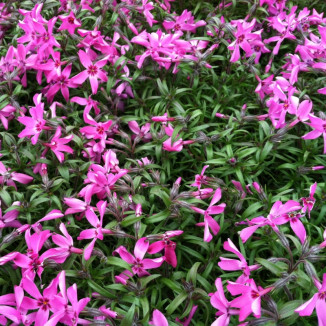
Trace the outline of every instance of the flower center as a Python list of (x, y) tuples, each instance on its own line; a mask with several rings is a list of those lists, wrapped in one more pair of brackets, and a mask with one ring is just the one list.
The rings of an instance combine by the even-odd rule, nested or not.
[(255, 52), (260, 52), (261, 47), (257, 45), (255, 46), (254, 47)]
[(318, 298), (324, 300), (326, 299), (326, 291), (322, 291), (324, 292), (320, 292), (318, 295)]
[(97, 74), (98, 70), (97, 66), (91, 65), (88, 67), (88, 74), (92, 76), (95, 76)]
[(96, 130), (98, 134), (103, 135), (105, 131), (103, 127), (102, 126), (98, 126)]
[(74, 18), (73, 17), (69, 17), (68, 20), (68, 21), (70, 24), (74, 24)]
[(244, 41), (245, 37), (243, 34), (239, 36), (237, 40), (238, 40), (238, 43), (240, 43)]
[(259, 294), (257, 291), (252, 290), (251, 293), (251, 297), (254, 299), (259, 298), (260, 295)]
[(42, 131), (42, 122), (40, 122), (38, 121), (35, 126), (35, 129), (38, 133)]
[(37, 305), (42, 309), (46, 311), (47, 310), (51, 308), (50, 304), (49, 303), (49, 299), (47, 298), (42, 298), (38, 300)]

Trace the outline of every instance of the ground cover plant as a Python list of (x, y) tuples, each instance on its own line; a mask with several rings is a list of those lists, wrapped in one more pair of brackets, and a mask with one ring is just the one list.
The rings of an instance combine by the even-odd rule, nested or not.
[(179, 0), (7, 0), (0, 5), (0, 325), (184, 325), (326, 325), (325, 213), (326, 93), (326, 4), (322, 1), (250, 0), (229, 1)]

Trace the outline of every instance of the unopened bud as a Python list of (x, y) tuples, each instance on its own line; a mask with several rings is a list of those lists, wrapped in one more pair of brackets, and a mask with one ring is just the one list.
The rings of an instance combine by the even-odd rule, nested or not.
[(317, 279), (317, 276), (315, 270), (313, 266), (310, 262), (306, 261), (305, 260), (304, 266), (305, 270), (309, 277), (311, 277), (313, 279)]
[(283, 246), (284, 247), (288, 249), (290, 248), (289, 245), (289, 243), (287, 239), (284, 234), (285, 233), (280, 232), (276, 232), (276, 234), (277, 234), (279, 238), (281, 243)]

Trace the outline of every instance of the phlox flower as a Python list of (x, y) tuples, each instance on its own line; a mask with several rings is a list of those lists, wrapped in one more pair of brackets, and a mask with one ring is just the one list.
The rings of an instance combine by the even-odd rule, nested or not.
[(310, 188), (309, 197), (305, 197), (300, 199), (301, 200), (303, 205), (302, 211), (304, 214), (307, 210), (309, 218), (310, 218), (310, 213), (314, 207), (315, 201), (314, 195), (317, 187), (317, 183), (316, 182), (310, 186)]
[(259, 268), (261, 266), (257, 265), (253, 265), (249, 266), (247, 263), (245, 258), (230, 239), (228, 239), (228, 240), (224, 242), (223, 247), (224, 249), (233, 253), (237, 256), (238, 256), (239, 260), (232, 259), (228, 258), (220, 257), (220, 261), (221, 260), (218, 264), (219, 267), (224, 270), (231, 271), (242, 270), (243, 274), (235, 281), (238, 283), (244, 284), (249, 278), (250, 274), (250, 272)]
[(234, 282), (228, 281), (227, 289), (233, 296), (240, 295), (240, 296), (231, 301), (230, 306), (236, 308), (240, 308), (239, 315), (239, 321), (244, 321), (252, 312), (255, 318), (261, 318), (261, 297), (262, 297), (273, 289), (273, 287), (271, 287), (264, 289), (261, 286), (257, 287), (254, 280), (250, 279), (245, 283), (247, 284), (242, 284)]
[(184, 232), (180, 230), (175, 230), (173, 231), (168, 231), (164, 233), (165, 234), (158, 236), (163, 240), (157, 241), (155, 242), (150, 245), (147, 251), (150, 254), (154, 254), (159, 252), (163, 250), (164, 248), (164, 253), (165, 261), (169, 264), (175, 268), (177, 265), (177, 260), (175, 252), (176, 245), (177, 244), (169, 239), (172, 237), (179, 236)]
[(0, 162), (0, 184), (4, 184), (5, 182), (8, 186), (12, 186), (16, 189), (17, 189), (16, 185), (14, 181), (18, 182), (22, 184), (27, 184), (31, 182), (34, 178), (26, 174), (15, 172), (10, 172), (11, 168), (6, 168), (2, 162)]
[(82, 25), (81, 24), (76, 18), (73, 12), (72, 10), (67, 17), (63, 15), (58, 16), (62, 23), (58, 30), (60, 31), (63, 30), (68, 30), (69, 34), (74, 34), (76, 28), (78, 28)]
[(217, 278), (215, 281), (215, 284), (217, 291), (213, 293), (209, 294), (211, 296), (210, 301), (211, 305), (219, 311), (215, 314), (219, 317), (210, 325), (213, 326), (225, 326), (229, 325), (231, 315), (238, 315), (240, 311), (236, 309), (232, 309), (231, 303), (227, 300), (225, 296), (221, 278)]
[(119, 254), (122, 259), (132, 266), (133, 275), (137, 275), (140, 277), (151, 275), (146, 271), (149, 269), (157, 268), (161, 266), (165, 259), (161, 257), (153, 259), (143, 258), (148, 250), (149, 246), (149, 242), (147, 238), (143, 237), (138, 240), (135, 245), (134, 251), (134, 255), (130, 254), (124, 246), (121, 246), (114, 251), (113, 255)]
[(196, 175), (195, 178), (195, 182), (190, 185), (193, 187), (197, 187), (199, 191), (200, 187), (201, 189), (202, 184), (207, 184), (207, 180), (206, 182), (207, 177), (204, 174), (206, 170), (209, 166), (210, 165), (205, 165), (202, 170), (200, 175)]
[(50, 143), (44, 143), (44, 145), (50, 148), (54, 153), (58, 159), (61, 164), (64, 160), (64, 156), (63, 152), (69, 153), (71, 154), (73, 153), (73, 149), (69, 146), (65, 145), (73, 139), (73, 135), (68, 136), (61, 138), (61, 128), (59, 125), (54, 135), (51, 139)]
[(89, 78), (91, 86), (92, 92), (94, 94), (96, 94), (98, 89), (98, 79), (99, 79), (103, 82), (107, 82), (107, 77), (105, 73), (102, 69), (105, 64), (106, 64), (107, 60), (102, 60), (98, 61), (95, 63), (93, 63), (89, 55), (82, 50), (81, 49), (78, 53), (79, 58), (81, 63), (86, 69), (78, 74), (72, 78), (71, 79), (72, 82), (78, 84), (83, 84), (86, 79)]
[(324, 148), (323, 153), (326, 154), (326, 120), (316, 117), (313, 115), (309, 114), (309, 118), (310, 122), (306, 124), (315, 129), (314, 130), (301, 137), (304, 139), (315, 139), (321, 136), (323, 136), (324, 142)]
[(220, 188), (218, 188), (215, 192), (211, 201), (208, 208), (205, 210), (192, 206), (191, 208), (195, 211), (203, 215), (204, 215), (204, 222), (197, 223), (196, 225), (199, 226), (204, 226), (205, 230), (204, 231), (204, 240), (205, 242), (209, 242), (211, 241), (213, 237), (211, 233), (210, 234), (210, 230), (212, 231), (213, 235), (215, 235), (219, 232), (220, 228), (219, 224), (217, 222), (211, 215), (214, 215), (223, 213), (226, 206), (226, 204), (224, 203), (218, 205), (214, 205), (221, 199), (222, 193), (222, 192)]
[(153, 312), (152, 320), (149, 323), (149, 325), (158, 326), (167, 326), (169, 325), (167, 320), (166, 317), (158, 310), (156, 308)]
[(24, 125), (25, 125), (25, 129), (17, 135), (20, 138), (28, 137), (32, 136), (31, 142), (34, 146), (36, 144), (40, 135), (43, 130), (50, 130), (51, 127), (45, 126), (46, 122), (43, 118), (44, 110), (44, 103), (41, 102), (41, 98), (42, 94), (35, 94), (33, 98), (34, 102), (36, 106), (30, 108), (29, 112), (30, 112), (31, 117), (24, 116), (16, 118), (18, 121)]
[(325, 303), (326, 295), (326, 273), (323, 274), (323, 280), (321, 284), (317, 279), (314, 279), (314, 283), (318, 291), (318, 292), (313, 295), (312, 298), (296, 309), (294, 311), (300, 315), (301, 316), (310, 316), (315, 308), (316, 310), (318, 321), (318, 325), (321, 326), (325, 326), (326, 324), (326, 301)]

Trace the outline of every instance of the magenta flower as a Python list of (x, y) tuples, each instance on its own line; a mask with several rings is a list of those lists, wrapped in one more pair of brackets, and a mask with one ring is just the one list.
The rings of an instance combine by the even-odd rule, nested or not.
[(128, 124), (129, 127), (132, 132), (138, 136), (133, 136), (133, 138), (145, 139), (144, 140), (144, 141), (148, 141), (152, 139), (152, 137), (150, 131), (149, 133), (151, 124), (150, 123), (146, 123), (145, 125), (140, 128), (137, 122), (135, 121), (129, 121)]
[(107, 77), (105, 73), (101, 68), (106, 64), (107, 60), (101, 60), (95, 63), (92, 63), (92, 61), (89, 55), (82, 50), (81, 49), (78, 53), (79, 58), (81, 63), (86, 69), (75, 76), (71, 79), (71, 81), (77, 84), (83, 84), (86, 79), (89, 78), (93, 94), (96, 94), (98, 89), (98, 79), (99, 79), (104, 82), (108, 81), (107, 80)]
[(296, 309), (294, 311), (300, 315), (301, 316), (310, 316), (316, 307), (316, 311), (318, 320), (318, 325), (322, 326), (326, 325), (326, 301), (325, 303), (326, 295), (326, 273), (324, 273), (323, 276), (323, 280), (322, 284), (316, 279), (314, 279), (314, 283), (318, 291), (318, 292), (314, 294), (312, 298)]
[(309, 113), (309, 118), (311, 122), (307, 124), (313, 128), (314, 128), (314, 130), (301, 137), (304, 139), (315, 139), (322, 135), (323, 135), (324, 141), (324, 149), (323, 153), (326, 154), (326, 120), (316, 117), (310, 114)]
[(174, 151), (179, 152), (183, 149), (183, 145), (190, 144), (191, 144), (195, 141), (192, 140), (184, 141), (180, 138), (179, 134), (176, 135), (176, 139), (172, 143), (172, 138), (174, 130), (170, 124), (169, 126), (164, 128), (165, 129), (165, 133), (170, 137), (165, 141), (163, 143), (163, 149), (167, 151), (174, 152)]
[(32, 310), (37, 310), (35, 317), (35, 326), (43, 326), (48, 321), (50, 313), (55, 308), (62, 308), (62, 304), (57, 293), (58, 277), (53, 280), (48, 287), (44, 289), (43, 294), (41, 294), (39, 290), (35, 284), (30, 278), (24, 277), (21, 284), (22, 287), (32, 298), (26, 296), (22, 299), (21, 306), (23, 309)]
[(244, 321), (252, 312), (255, 318), (261, 318), (261, 297), (271, 291), (274, 287), (271, 287), (264, 289), (261, 287), (257, 287), (253, 279), (247, 281), (246, 285), (228, 281), (227, 289), (233, 296), (241, 294), (240, 296), (231, 301), (231, 307), (240, 308), (239, 317), (239, 321)]
[(175, 320), (184, 326), (189, 326), (189, 324), (190, 324), (193, 317), (198, 307), (199, 306), (194, 305), (191, 310), (188, 317), (182, 322), (179, 318), (175, 318), (177, 319)]
[(303, 204), (302, 212), (304, 213), (307, 211), (308, 211), (308, 215), (310, 219), (310, 213), (314, 206), (315, 202), (315, 200), (314, 196), (316, 189), (317, 185), (316, 181), (312, 186), (311, 184), (310, 190), (309, 197), (302, 198), (299, 200), (302, 200)]
[(196, 187), (200, 190), (201, 186), (207, 184), (206, 178), (207, 180), (207, 176), (204, 175), (204, 174), (206, 170), (209, 166), (210, 165), (205, 165), (202, 170), (200, 175), (196, 175), (195, 178), (195, 182), (191, 184), (191, 186)]
[(69, 88), (76, 88), (79, 86), (73, 82), (72, 83), (72, 79), (69, 79), (69, 77), (71, 72), (72, 64), (70, 64), (64, 68), (62, 72), (57, 75), (52, 76), (51, 81), (51, 83), (47, 90), (46, 94), (48, 102), (52, 102), (55, 95), (60, 89), (62, 91), (61, 92), (66, 101), (69, 102)]
[(191, 191), (191, 196), (195, 197), (193, 198), (202, 199), (206, 199), (211, 197), (214, 190), (211, 188), (206, 188), (204, 189), (199, 189), (198, 191), (192, 192)]
[(63, 30), (68, 30), (69, 34), (74, 34), (76, 28), (77, 28), (81, 27), (81, 23), (77, 20), (73, 12), (74, 11), (70, 11), (69, 15), (67, 16), (62, 15), (58, 16), (61, 21), (62, 19), (62, 23), (58, 30), (60, 31)]
[(65, 223), (61, 223), (59, 228), (62, 233), (65, 236), (63, 236), (59, 234), (53, 234), (52, 236), (52, 240), (58, 247), (47, 250), (43, 255), (44, 258), (49, 258), (60, 264), (64, 263), (67, 258), (73, 253), (78, 254), (82, 254), (84, 250), (77, 248), (73, 247), (73, 239), (69, 234), (64, 224)]
[(300, 203), (292, 200), (290, 200), (282, 206), (283, 213), (279, 214), (280, 216), (275, 218), (273, 221), (276, 225), (281, 225), (290, 222), (290, 226), (296, 235), (297, 235), (301, 242), (303, 244), (306, 238), (306, 231), (300, 219), (303, 215), (297, 211), (302, 209)]
[(194, 21), (194, 18), (189, 10), (184, 10), (180, 16), (177, 16), (173, 17), (175, 21), (170, 21), (164, 20), (163, 25), (166, 30), (183, 31), (189, 31), (193, 33), (195, 33), (197, 28), (201, 26), (205, 26), (206, 22), (202, 20), (197, 22)]
[[(18, 214), (19, 216), (19, 211), (16, 209), (11, 210), (6, 213), (3, 215), (2, 216), (2, 211), (0, 207), (0, 231), (2, 228), (11, 227), (17, 228), (22, 226), (22, 224), (18, 221), (17, 220)], [(11, 207), (18, 206), (16, 207), (20, 206), (20, 202), (14, 202)]]
[(99, 102), (97, 101), (92, 99), (90, 95), (88, 98), (74, 97), (70, 99), (70, 102), (77, 103), (80, 105), (85, 106), (84, 113), (84, 121), (88, 123), (87, 118), (87, 116), (93, 107), (96, 115), (100, 113), (100, 111), (99, 106), (98, 108)]
[(2, 162), (0, 162), (0, 184), (4, 184), (5, 183), (9, 186), (13, 186), (16, 190), (16, 185), (14, 181), (18, 182), (22, 184), (26, 184), (30, 183), (33, 179), (33, 177), (27, 175), (22, 173), (14, 172), (10, 172), (11, 169), (9, 167), (8, 169), (4, 166)]
[(16, 108), (10, 105), (7, 105), (1, 109), (0, 110), (0, 119), (4, 128), (7, 130), (8, 130), (8, 121), (14, 118), (15, 117), (14, 114), (16, 112)]
[(24, 116), (16, 119), (26, 127), (18, 136), (20, 138), (28, 137), (32, 136), (31, 142), (34, 146), (36, 144), (42, 130), (50, 130), (50, 127), (45, 126), (46, 122), (43, 118), (44, 110), (44, 103), (41, 103), (41, 94), (35, 94), (33, 98), (34, 102), (36, 106), (29, 109), (31, 116), (32, 117), (28, 117)]
[(245, 52), (248, 57), (252, 54), (252, 50), (250, 45), (248, 41), (251, 40), (259, 39), (261, 38), (260, 34), (251, 33), (251, 32), (255, 26), (257, 20), (253, 19), (250, 23), (246, 22), (241, 23), (238, 20), (237, 25), (237, 30), (235, 34), (234, 35), (236, 39), (236, 40), (231, 43), (228, 47), (229, 50), (233, 51), (230, 61), (231, 62), (235, 62), (239, 60), (240, 56), (240, 48), (242, 48)]
[(220, 261), (221, 260), (218, 264), (219, 267), (224, 270), (231, 271), (242, 270), (243, 274), (236, 280), (236, 283), (240, 283), (243, 284), (249, 279), (250, 273), (250, 272), (259, 268), (261, 266), (257, 265), (253, 265), (249, 266), (248, 265), (245, 258), (230, 239), (228, 239), (228, 240), (224, 242), (223, 248), (226, 250), (231, 252), (235, 254), (241, 260), (237, 260), (228, 258), (220, 257)]
[(159, 310), (155, 309), (153, 312), (152, 320), (148, 323), (151, 325), (156, 326), (169, 326), (167, 319), (165, 317)]
[(208, 294), (211, 296), (210, 301), (211, 305), (219, 311), (215, 314), (219, 317), (212, 324), (211, 326), (226, 326), (229, 324), (231, 315), (235, 315), (239, 314), (239, 310), (235, 309), (232, 309), (231, 304), (226, 298), (225, 296), (221, 278), (217, 278), (215, 281), (215, 285), (217, 289), (216, 293)]
[(104, 199), (107, 194), (111, 194), (111, 191), (118, 179), (119, 179), (129, 172), (124, 169), (119, 170), (119, 172), (115, 174), (111, 173), (101, 166), (96, 164), (92, 164), (87, 175), (87, 179), (83, 181), (88, 184), (80, 191), (79, 196), (84, 197), (86, 202), (90, 202), (92, 196), (95, 194), (97, 195), (99, 199)]
[[(240, 238), (244, 244), (258, 228), (263, 227), (267, 225), (271, 226), (275, 233), (279, 233), (279, 229), (278, 229), (277, 225), (284, 224), (289, 221), (293, 218), (292, 224), (294, 224), (296, 229), (297, 224), (298, 220), (300, 224), (302, 224), (298, 219), (293, 212), (301, 209), (300, 205), (297, 201), (289, 200), (284, 206), (280, 200), (274, 203), (267, 218), (260, 216), (251, 220), (246, 222), (250, 226), (240, 231)], [(275, 223), (275, 219), (281, 217), (283, 219), (277, 220), (280, 224)], [(288, 217), (287, 214), (291, 214)]]
[[(54, 297), (53, 304), (50, 308), (53, 313), (51, 317), (45, 325), (48, 326), (53, 326), (58, 324), (59, 322), (66, 325), (71, 325), (84, 324), (88, 325), (89, 321), (79, 318), (79, 315), (84, 308), (90, 300), (89, 298), (84, 298), (78, 301), (77, 290), (76, 284), (74, 284), (66, 290), (65, 271), (61, 271), (56, 278), (56, 279), (60, 289), (60, 293)], [(68, 305), (70, 301), (71, 305)]]
[(273, 54), (276, 55), (278, 54), (280, 47), (282, 43), (285, 39), (290, 39), (295, 40), (296, 38), (292, 33), (295, 28), (294, 23), (296, 18), (295, 12), (296, 8), (297, 7), (293, 6), (289, 15), (286, 15), (285, 12), (280, 13), (278, 16), (272, 17), (269, 19), (271, 22), (272, 27), (277, 30), (280, 34), (280, 35), (269, 38), (264, 40), (264, 43), (268, 44), (269, 43), (273, 42), (277, 42), (273, 50)]
[(210, 214), (214, 215), (223, 213), (226, 206), (225, 202), (219, 205), (215, 205), (221, 198), (222, 192), (220, 188), (218, 188), (215, 192), (209, 206), (206, 210), (203, 210), (193, 206), (191, 208), (195, 211), (203, 215), (204, 215), (204, 222), (197, 223), (196, 225), (199, 226), (204, 226), (205, 230), (204, 231), (204, 240), (205, 242), (209, 242), (211, 241), (213, 237), (210, 232), (210, 229), (215, 236), (219, 231), (220, 227), (216, 220), (211, 217)]
[(61, 138), (60, 139), (61, 133), (61, 128), (62, 127), (58, 126), (56, 132), (52, 138), (50, 143), (44, 143), (44, 145), (50, 148), (54, 153), (58, 159), (61, 164), (64, 160), (64, 156), (63, 152), (66, 152), (71, 154), (73, 153), (73, 149), (69, 146), (65, 145), (73, 139), (73, 135), (68, 136)]
[(121, 246), (114, 251), (112, 255), (119, 254), (122, 259), (132, 266), (132, 270), (134, 274), (140, 277), (151, 275), (146, 271), (149, 269), (157, 268), (161, 266), (164, 261), (164, 257), (161, 257), (153, 259), (143, 259), (149, 247), (149, 243), (148, 238), (144, 237), (139, 239), (136, 243), (134, 250), (134, 255), (130, 254), (124, 246)]
[(164, 235), (158, 236), (163, 239), (162, 240), (152, 243), (149, 247), (147, 251), (147, 253), (152, 254), (158, 253), (164, 249), (164, 253), (165, 261), (169, 264), (175, 268), (177, 265), (177, 260), (175, 252), (176, 245), (177, 244), (169, 239), (172, 237), (179, 236), (184, 232), (180, 230), (176, 230), (174, 231), (168, 231), (163, 234)]
[(65, 211), (65, 215), (73, 214), (77, 213), (81, 213), (79, 218), (77, 218), (77, 220), (81, 219), (85, 214), (87, 215), (93, 213), (94, 213), (94, 207), (90, 206), (88, 202), (83, 201), (79, 199), (73, 198), (64, 198), (64, 203), (70, 207)]
[(93, 239), (92, 240), (88, 246), (84, 250), (84, 256), (85, 260), (89, 260), (93, 251), (95, 243), (97, 239), (102, 240), (103, 240), (103, 230), (105, 234), (106, 233), (112, 233), (112, 231), (104, 229), (102, 229), (103, 219), (107, 205), (107, 201), (99, 201), (96, 205), (100, 214), (100, 221), (98, 218), (95, 213), (91, 210), (90, 209), (89, 214), (86, 215), (86, 217), (89, 222), (94, 228), (81, 231), (80, 235), (77, 238), (77, 240), (89, 239)]

